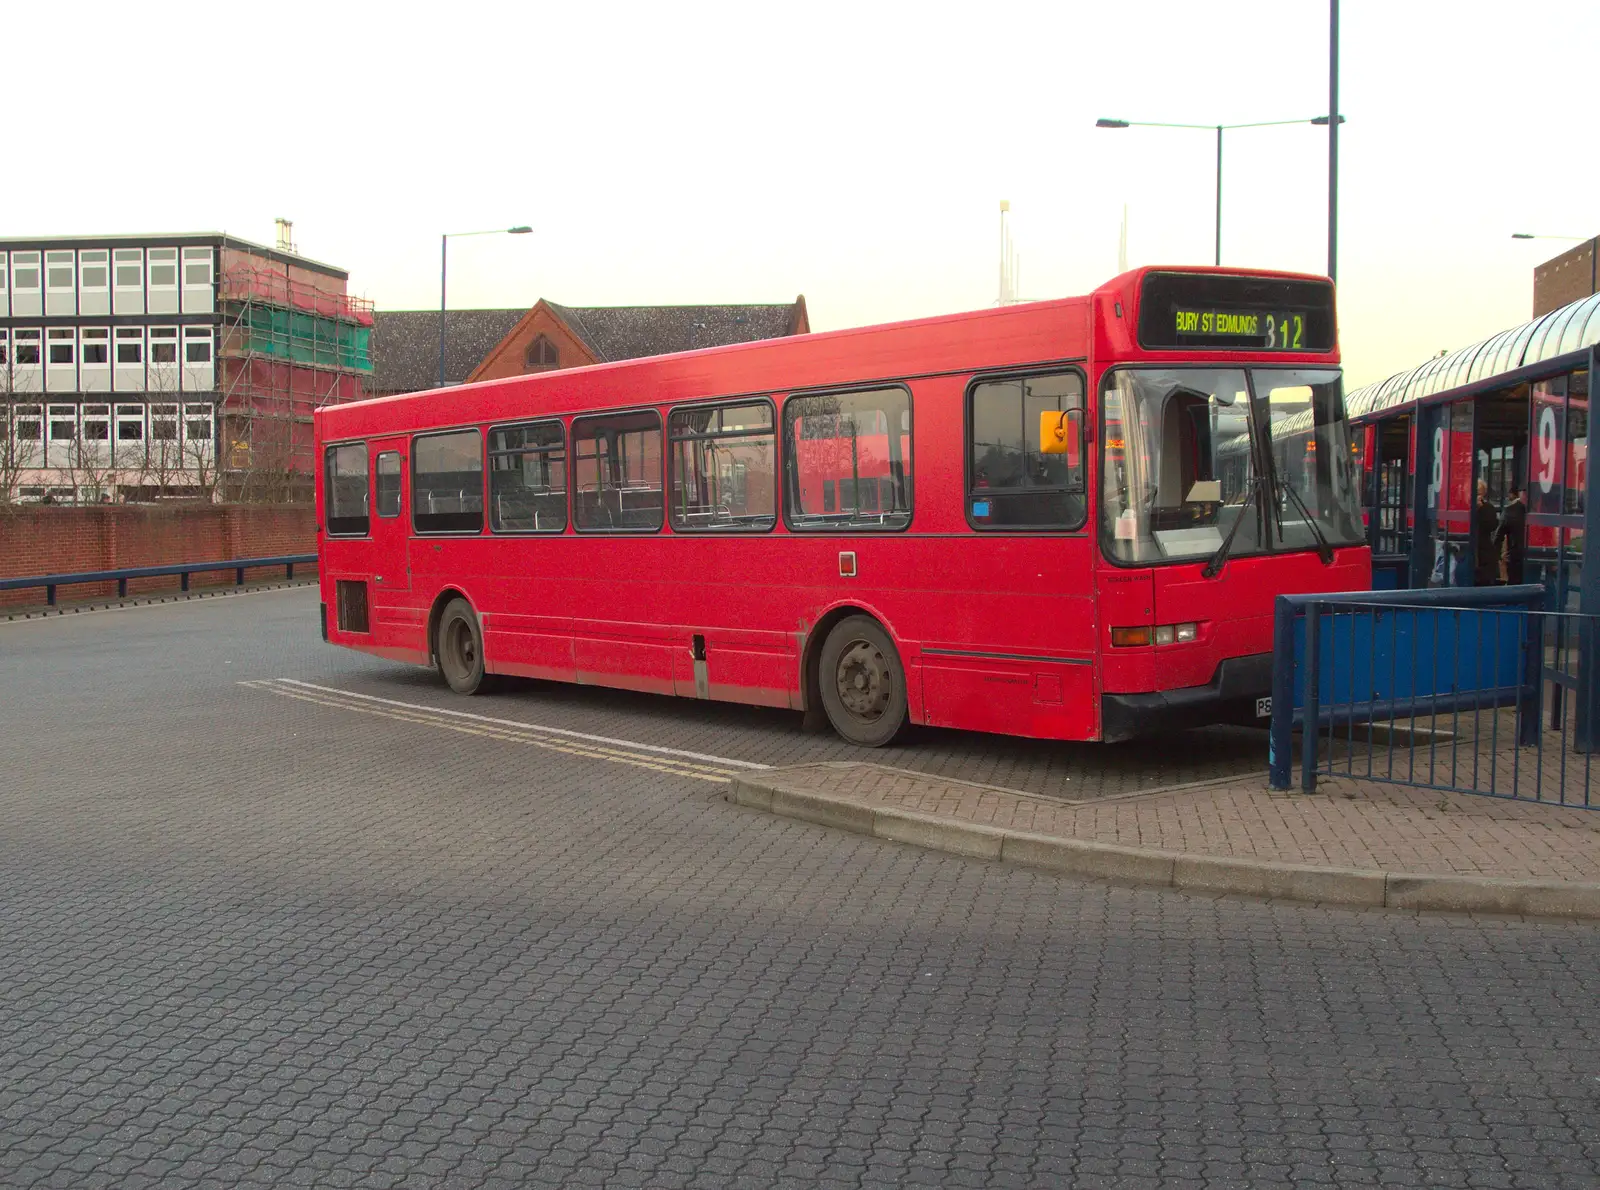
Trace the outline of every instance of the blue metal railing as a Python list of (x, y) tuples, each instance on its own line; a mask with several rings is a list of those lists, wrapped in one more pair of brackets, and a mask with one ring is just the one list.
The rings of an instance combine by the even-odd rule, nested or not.
[(217, 562), (197, 562), (97, 571), (5, 578), (0, 578), (0, 591), (45, 588), (47, 605), (56, 606), (58, 588), (82, 584), (118, 582), (118, 597), (127, 597), (129, 580), (156, 577), (180, 576), (180, 591), (189, 591), (191, 575), (232, 570), (235, 574), (235, 585), (243, 585), (246, 571), (251, 569), (285, 567), (287, 578), (293, 579), (295, 566), (315, 565), (317, 554), (300, 554), (248, 558)]
[(1549, 593), (1540, 585), (1284, 596), (1277, 599), (1269, 770), (1272, 788), (1290, 788), (1294, 732), (1301, 729), (1300, 789), (1312, 792), (1319, 776), (1341, 777), (1599, 809), (1600, 799), (1591, 795), (1591, 750), (1600, 743), (1595, 644), (1600, 641), (1600, 617), (1543, 610)]

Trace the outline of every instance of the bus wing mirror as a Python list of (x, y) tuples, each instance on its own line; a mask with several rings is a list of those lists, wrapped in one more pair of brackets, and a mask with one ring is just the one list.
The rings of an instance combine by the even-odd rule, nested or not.
[(1040, 413), (1040, 453), (1048, 455), (1064, 454), (1069, 467), (1079, 466), (1081, 459), (1082, 411), (1078, 409), (1065, 410), (1047, 410)]

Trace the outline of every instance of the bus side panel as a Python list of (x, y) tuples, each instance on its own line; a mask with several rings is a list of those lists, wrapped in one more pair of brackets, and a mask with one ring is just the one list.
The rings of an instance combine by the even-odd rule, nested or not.
[(576, 681), (573, 625), (570, 619), (550, 616), (531, 616), (500, 612), (490, 617), (490, 625), (485, 631), (485, 654), (488, 666), (492, 672), (553, 681)]
[(1044, 738), (1095, 739), (1098, 729), (1095, 669), (1096, 615), (1090, 586), (1092, 543), (1086, 534), (974, 534), (960, 543), (961, 565), (942, 570), (935, 559), (944, 552), (938, 539), (923, 543), (930, 557), (924, 571), (947, 589), (928, 592), (915, 606), (916, 622), (923, 626), (921, 646), (924, 722), (943, 726)]
[(925, 656), (922, 674), (925, 724), (1037, 738), (1080, 740), (1094, 739), (1097, 731), (1092, 663), (1062, 665), (1037, 662), (1013, 663), (990, 660)]

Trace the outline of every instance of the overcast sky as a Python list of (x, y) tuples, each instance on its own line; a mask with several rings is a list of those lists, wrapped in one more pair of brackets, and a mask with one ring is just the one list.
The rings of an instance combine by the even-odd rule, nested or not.
[[(69, 22), (58, 5), (21, 6), (8, 13), (9, 162), (4, 235), (213, 230), (271, 243), (275, 215), (293, 218), (301, 252), (350, 269), (352, 289), (389, 309), (437, 307), (439, 233), (532, 223), (537, 234), (452, 242), (451, 306), (524, 306), (541, 296), (577, 305), (784, 301), (804, 292), (816, 330), (988, 306), (997, 298), (999, 199), (1011, 200), (1025, 298), (1081, 294), (1115, 274), (1121, 208), (1129, 205), (1131, 265), (1211, 262), (1215, 139), (1209, 132), (1094, 129), (1096, 117), (1205, 123), (1307, 118), (1327, 110), (1326, 0), (1286, 0), (1274, 5), (1126, 0), (1121, 3), (605, 3), (299, 4), (271, 5), (93, 5)], [(1600, 4), (1585, 0), (1344, 0), (1341, 77), (1341, 329), (1349, 383), (1370, 381), (1528, 318), (1533, 265), (1567, 245), (1510, 240), (1510, 232), (1600, 233), (1591, 47), (1600, 39)], [(1230, 132), (1225, 141), (1223, 263), (1325, 271), (1327, 131), (1309, 125)]]

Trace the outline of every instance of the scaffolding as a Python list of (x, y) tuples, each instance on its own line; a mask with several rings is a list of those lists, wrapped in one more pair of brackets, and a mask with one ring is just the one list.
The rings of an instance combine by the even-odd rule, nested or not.
[(371, 346), (373, 303), (291, 276), (286, 269), (261, 259), (225, 267), (217, 283), (221, 330), (217, 364), (222, 446), (220, 477), (226, 494), (233, 499), (274, 502), (309, 498), (314, 472), (313, 412), (325, 405), (363, 398), (372, 371)]

